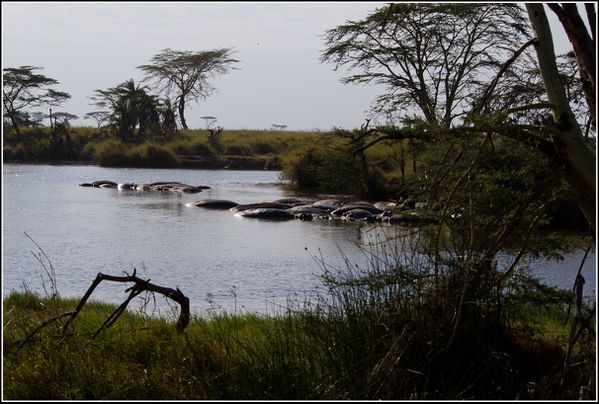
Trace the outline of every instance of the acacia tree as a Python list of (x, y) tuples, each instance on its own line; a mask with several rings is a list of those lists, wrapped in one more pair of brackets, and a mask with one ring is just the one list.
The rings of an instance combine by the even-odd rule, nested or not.
[(105, 111), (100, 110), (98, 111), (92, 111), (85, 114), (84, 117), (86, 119), (91, 119), (95, 120), (97, 124), (97, 128), (101, 127), (103, 123), (108, 122), (110, 119), (111, 112), (109, 111), (103, 110)]
[(343, 66), (359, 71), (344, 78), (343, 83), (376, 83), (386, 86), (386, 92), (376, 99), (376, 109), (405, 116), (416, 111), (428, 122), (448, 127), (472, 102), (472, 98), (484, 85), (486, 77), (498, 70), (506, 54), (505, 45), (517, 43), (527, 36), (528, 26), (523, 10), (515, 4), (464, 4), (403, 3), (389, 5), (376, 10), (362, 21), (350, 21), (326, 32), (326, 48), (321, 57), (321, 61), (334, 63), (336, 70)]
[(3, 112), (9, 119), (18, 136), (20, 134), (19, 127), (20, 119), (25, 113), (25, 108), (38, 107), (44, 105), (54, 106), (59, 105), (71, 97), (68, 93), (57, 91), (51, 88), (51, 87), (60, 83), (56, 80), (35, 72), (43, 68), (26, 65), (15, 68), (3, 68)]
[(215, 87), (210, 83), (211, 79), (219, 75), (225, 74), (234, 69), (233, 64), (239, 61), (231, 57), (233, 50), (228, 48), (224, 48), (198, 52), (173, 50), (168, 48), (163, 50), (152, 58), (150, 64), (137, 66), (147, 74), (146, 80), (155, 80), (160, 87), (160, 91), (166, 93), (167, 98), (174, 100), (174, 105), (178, 111), (181, 125), (184, 129), (188, 129), (185, 117), (185, 110), (189, 102), (203, 100), (215, 91)]
[[(433, 133), (441, 131), (458, 136), (469, 134), (481, 137), (485, 143), (498, 136), (513, 138), (548, 156), (548, 164), (563, 169), (563, 177), (574, 192), (583, 213), (594, 228), (596, 215), (595, 156), (589, 144), (585, 142), (565, 94), (563, 76), (556, 67), (551, 34), (542, 4), (527, 5), (528, 13), (516, 4), (467, 4), (453, 5), (395, 4), (378, 10), (363, 21), (348, 23), (329, 31), (327, 37), (328, 48), (323, 55), (323, 61), (334, 61), (337, 69), (344, 64), (362, 72), (345, 77), (344, 82), (381, 83), (387, 85), (388, 92), (378, 99), (378, 107), (390, 109), (417, 109), (426, 125), (412, 124), (407, 128), (381, 127), (364, 132), (363, 137), (374, 135), (374, 140), (363, 142), (359, 149), (365, 149), (385, 139), (434, 139)], [(516, 79), (519, 71), (514, 67), (534, 45), (538, 59), (537, 70), (544, 90), (524, 97), (517, 96), (494, 103), (505, 95), (504, 78), (511, 76)], [(594, 84), (594, 75), (588, 73), (592, 67), (587, 57), (579, 57), (579, 51), (594, 55), (594, 35), (570, 33), (569, 38), (580, 43), (573, 47), (583, 84), (580, 88)], [(517, 120), (517, 114), (538, 110), (550, 111), (549, 118), (539, 122)], [(571, 8), (560, 6), (559, 10), (568, 9), (568, 22), (571, 30), (587, 30), (580, 20)], [(464, 114), (464, 120), (458, 128), (451, 128), (451, 122), (460, 114)], [(523, 25), (532, 25), (535, 37)], [(521, 86), (512, 95), (520, 94), (525, 87)], [(539, 100), (533, 103), (526, 102), (526, 97)], [(512, 46), (511, 50), (505, 49), (505, 44)], [(452, 147), (449, 143), (447, 157)]]

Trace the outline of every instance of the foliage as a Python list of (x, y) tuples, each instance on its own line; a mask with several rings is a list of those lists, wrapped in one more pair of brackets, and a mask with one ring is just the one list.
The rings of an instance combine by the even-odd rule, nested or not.
[[(137, 85), (130, 79), (113, 88), (95, 91), (96, 95), (92, 97), (97, 107), (110, 109), (110, 120), (116, 129), (116, 134), (119, 139), (126, 143), (132, 142), (138, 139), (154, 138), (164, 140), (174, 135), (176, 131), (175, 118), (170, 102), (160, 100), (147, 92), (148, 88)], [(103, 118), (101, 112), (99, 119)]]
[(216, 90), (208, 81), (216, 76), (228, 73), (239, 60), (231, 58), (232, 49), (224, 48), (198, 52), (186, 51), (178, 51), (167, 48), (154, 56), (149, 64), (137, 66), (147, 74), (146, 80), (155, 80), (161, 88), (160, 92), (165, 92), (167, 97), (174, 100), (174, 106), (178, 111), (182, 128), (188, 129), (184, 114), (186, 106), (189, 101), (198, 101), (205, 98)]
[(179, 164), (177, 157), (165, 147), (161, 145), (151, 144), (144, 144), (134, 147), (129, 153), (130, 159), (133, 160), (133, 165), (136, 167), (169, 168), (177, 167)]
[(146, 143), (129, 148), (120, 141), (113, 140), (109, 140), (98, 144), (94, 147), (93, 157), (101, 166), (118, 167), (140, 167), (163, 168), (171, 168), (179, 166), (179, 162), (176, 156), (165, 146), (150, 143)]
[(98, 128), (102, 127), (102, 124), (110, 121), (110, 111), (105, 111), (99, 110), (101, 111), (94, 111), (86, 113), (84, 116), (85, 119), (93, 119), (97, 122), (97, 126)]
[(35, 72), (42, 67), (26, 66), (21, 66), (17, 68), (3, 68), (3, 114), (10, 120), (13, 127), (18, 135), (20, 124), (27, 122), (25, 109), (45, 105), (59, 105), (71, 97), (68, 93), (58, 91), (50, 88), (60, 83), (54, 79)]
[(326, 48), (321, 57), (321, 61), (334, 63), (336, 70), (344, 65), (355, 72), (344, 78), (342, 82), (362, 84), (375, 83), (386, 86), (386, 93), (378, 97), (376, 110), (392, 117), (406, 117), (416, 110), (429, 123), (439, 123), (446, 128), (472, 104), (473, 97), (483, 89), (485, 84), (480, 78), (491, 75), (498, 70), (506, 54), (503, 44), (518, 44), (527, 36), (528, 26), (524, 11), (516, 4), (494, 4), (403, 3), (385, 5), (360, 21), (350, 21), (327, 31), (325, 39)]
[(203, 141), (199, 140), (179, 140), (166, 144), (165, 146), (172, 150), (175, 154), (180, 155), (185, 155), (200, 156), (208, 158), (216, 158), (216, 153), (212, 147)]
[(214, 149), (218, 154), (222, 153), (223, 149), (222, 140), (222, 136), (223, 128), (219, 127), (215, 129), (208, 129), (208, 142), (212, 149)]
[(317, 142), (305, 145), (297, 151), (293, 156), (289, 156), (283, 161), (282, 178), (303, 187), (315, 188), (332, 192), (351, 192), (359, 194), (363, 183), (362, 173), (358, 160), (351, 156), (346, 145), (331, 135), (326, 135)]

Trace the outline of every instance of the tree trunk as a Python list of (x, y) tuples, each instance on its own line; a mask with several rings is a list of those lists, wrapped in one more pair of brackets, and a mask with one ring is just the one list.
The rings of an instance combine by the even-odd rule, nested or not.
[(16, 118), (16, 114), (15, 113), (11, 113), (9, 116), (13, 127), (15, 130), (17, 136), (20, 136), (20, 133), (18, 125)]
[(180, 99), (179, 97), (178, 110), (182, 128), (187, 130), (188, 128), (184, 115), (185, 105), (185, 101), (183, 95), (181, 95)]
[(585, 143), (581, 130), (568, 103), (559, 75), (555, 61), (555, 56), (551, 31), (542, 3), (527, 3), (526, 5), (533, 30), (538, 40), (535, 46), (541, 74), (549, 102), (555, 106), (552, 112), (558, 131), (550, 134), (551, 139), (564, 170), (564, 177), (576, 195), (578, 203), (591, 226), (595, 230), (596, 210), (596, 178), (595, 169), (596, 159), (594, 154)]
[(594, 124), (596, 117), (596, 101), (596, 78), (595, 74), (596, 68), (596, 54), (594, 41), (585, 28), (584, 22), (580, 16), (576, 4), (564, 4), (561, 6), (555, 3), (549, 3), (548, 6), (558, 17), (572, 45), (575, 54), (583, 89), (592, 119)]

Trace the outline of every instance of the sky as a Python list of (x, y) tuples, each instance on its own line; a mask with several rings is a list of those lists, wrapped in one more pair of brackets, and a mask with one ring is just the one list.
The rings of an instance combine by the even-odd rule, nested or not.
[[(114, 87), (130, 78), (139, 83), (145, 75), (137, 66), (150, 63), (151, 58), (165, 48), (183, 51), (201, 51), (220, 48), (233, 48), (238, 69), (211, 81), (218, 91), (202, 102), (193, 104), (185, 111), (189, 128), (206, 128), (206, 121), (200, 117), (213, 116), (217, 118), (216, 125), (229, 129), (271, 129), (273, 124), (286, 125), (288, 130), (330, 130), (335, 127), (348, 129), (357, 128), (369, 117), (369, 110), (376, 96), (383, 93), (381, 86), (345, 85), (339, 81), (348, 73), (343, 69), (334, 72), (334, 66), (319, 60), (324, 44), (323, 33), (349, 20), (361, 20), (385, 2), (346, 2), (331, 2), (2, 2), (2, 68), (26, 65), (44, 67), (39, 72), (60, 82), (54, 89), (69, 93), (72, 98), (54, 110), (74, 114), (81, 118), (70, 121), (73, 126), (95, 126), (95, 121), (82, 119), (85, 113), (96, 110), (89, 98), (96, 90)], [(571, 48), (553, 13), (547, 12), (554, 31), (555, 50), (562, 54)]]

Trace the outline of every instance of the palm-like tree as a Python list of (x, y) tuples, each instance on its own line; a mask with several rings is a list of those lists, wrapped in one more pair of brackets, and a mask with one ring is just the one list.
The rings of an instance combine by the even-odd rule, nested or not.
[(144, 137), (151, 134), (160, 134), (162, 129), (161, 126), (161, 102), (157, 97), (148, 93), (149, 88), (146, 86), (136, 85), (132, 78), (115, 87), (104, 90), (95, 90), (96, 95), (92, 99), (96, 101), (95, 105), (111, 109), (111, 122), (116, 128), (116, 133), (119, 138), (126, 142), (131, 142), (135, 137), (137, 128), (137, 137)]

